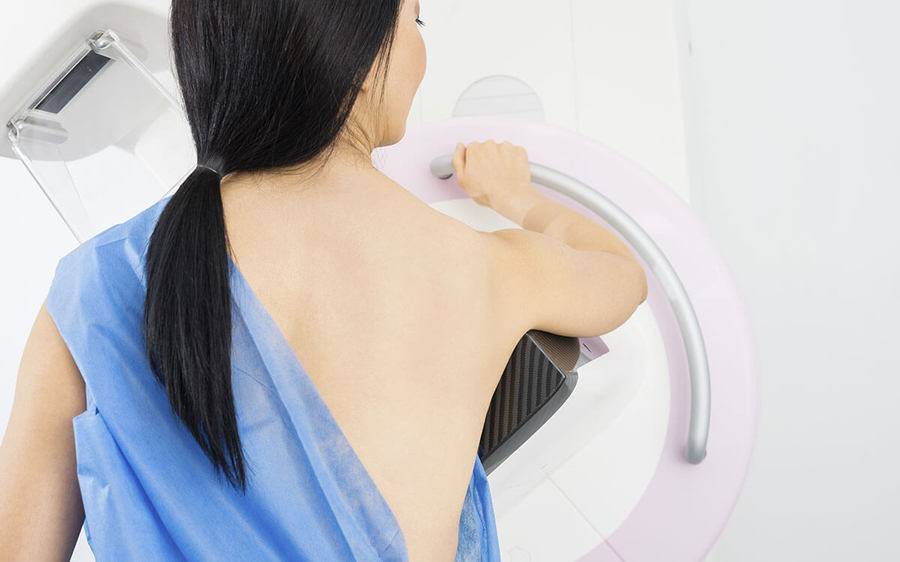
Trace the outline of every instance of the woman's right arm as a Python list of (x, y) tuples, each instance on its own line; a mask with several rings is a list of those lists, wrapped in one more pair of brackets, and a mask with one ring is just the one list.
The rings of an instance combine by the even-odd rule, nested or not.
[(69, 561), (85, 518), (78, 484), (72, 418), (85, 410), (85, 389), (82, 377), (66, 345), (46, 308), (42, 305), (26, 343), (17, 378), (12, 412), (0, 448), (0, 561)]
[(530, 182), (527, 154), (524, 148), (512, 144), (488, 141), (457, 146), (453, 162), (460, 184), (476, 202), (490, 207), (523, 227), (483, 233), (494, 271), (495, 300), (498, 309), (517, 321), (519, 329), (537, 329), (561, 335), (588, 337), (604, 334), (623, 324), (647, 297), (647, 280), (643, 268), (631, 250), (614, 234), (602, 226), (570, 208), (542, 195)]

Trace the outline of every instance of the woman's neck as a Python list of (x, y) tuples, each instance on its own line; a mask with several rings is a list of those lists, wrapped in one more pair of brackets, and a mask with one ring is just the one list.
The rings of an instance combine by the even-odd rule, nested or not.
[(222, 189), (234, 192), (248, 190), (255, 192), (275, 193), (283, 195), (305, 193), (324, 187), (333, 190), (340, 186), (363, 185), (375, 176), (384, 176), (372, 165), (371, 152), (367, 153), (360, 149), (344, 146), (336, 147), (324, 165), (318, 160), (276, 170), (257, 171), (247, 172), (237, 171), (225, 176), (222, 181)]

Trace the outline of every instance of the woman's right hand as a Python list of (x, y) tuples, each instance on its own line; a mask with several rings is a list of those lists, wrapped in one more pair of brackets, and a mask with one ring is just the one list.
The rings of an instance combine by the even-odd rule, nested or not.
[(510, 198), (535, 189), (531, 185), (531, 173), (526, 148), (505, 141), (497, 144), (493, 139), (481, 142), (473, 142), (466, 145), (458, 143), (453, 155), (452, 162), (459, 185), (478, 204), (494, 208)]

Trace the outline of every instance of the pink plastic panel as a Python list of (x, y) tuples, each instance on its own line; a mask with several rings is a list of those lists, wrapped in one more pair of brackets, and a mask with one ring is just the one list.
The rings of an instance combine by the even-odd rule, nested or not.
[[(451, 154), (457, 142), (504, 140), (526, 147), (532, 162), (555, 168), (592, 186), (618, 204), (649, 233), (669, 259), (690, 296), (704, 336), (711, 373), (712, 406), (707, 458), (697, 466), (683, 460), (690, 410), (690, 385), (682, 340), (667, 297), (648, 268), (650, 290), (647, 303), (656, 317), (665, 341), (671, 376), (670, 418), (666, 440), (654, 478), (624, 523), (602, 544), (585, 556), (583, 560), (621, 560), (654, 562), (701, 560), (724, 528), (743, 485), (756, 433), (758, 405), (754, 343), (743, 304), (730, 272), (700, 220), (676, 193), (635, 163), (598, 142), (554, 125), (497, 117), (455, 118), (410, 129), (400, 143), (375, 151), (375, 165), (428, 203), (467, 197), (454, 178), (439, 180), (431, 175), (428, 164), (435, 156)], [(548, 189), (538, 187), (551, 198), (589, 215), (593, 213), (579, 204)]]

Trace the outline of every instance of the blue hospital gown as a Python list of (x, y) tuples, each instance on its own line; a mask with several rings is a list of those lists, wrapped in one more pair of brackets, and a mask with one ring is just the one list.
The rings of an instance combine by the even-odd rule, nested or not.
[[(150, 234), (170, 195), (124, 222), (108, 228), (58, 260), (46, 305), (85, 380), (87, 409), (73, 419), (79, 484), (85, 510), (85, 534), (97, 561), (199, 560), (316, 560), (407, 561), (406, 545), (395, 517), (282, 334), (230, 259), (233, 322), (232, 383), (239, 429), (250, 470), (246, 496), (233, 488), (216, 472), (188, 430), (172, 412), (164, 390), (152, 374), (140, 330), (146, 286), (143, 264)], [(490, 491), (483, 466), (477, 453), (460, 518), (457, 561), (499, 561), (499, 550)]]

